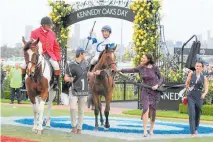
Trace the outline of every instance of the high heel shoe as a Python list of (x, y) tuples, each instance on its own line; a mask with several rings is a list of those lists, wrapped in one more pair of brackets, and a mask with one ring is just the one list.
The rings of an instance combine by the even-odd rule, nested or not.
[(154, 135), (153, 130), (151, 131), (150, 129), (150, 134), (151, 136)]
[(142, 135), (145, 137), (147, 137), (148, 133), (147, 132)]

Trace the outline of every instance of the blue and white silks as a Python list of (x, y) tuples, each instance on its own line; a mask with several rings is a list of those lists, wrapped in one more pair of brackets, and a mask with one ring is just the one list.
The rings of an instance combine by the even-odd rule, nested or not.
[(105, 51), (105, 47), (108, 46), (108, 48), (114, 48), (116, 44), (115, 43), (110, 41), (110, 37), (105, 39), (104, 37), (102, 40), (97, 40), (96, 38), (88, 37), (88, 39), (92, 41), (93, 49), (95, 49), (95, 56), (92, 58), (91, 63), (93, 65), (97, 62), (100, 54), (104, 49)]

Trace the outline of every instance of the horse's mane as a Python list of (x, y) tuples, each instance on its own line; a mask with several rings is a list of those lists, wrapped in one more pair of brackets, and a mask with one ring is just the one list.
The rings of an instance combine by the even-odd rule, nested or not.
[(30, 45), (32, 44), (32, 41), (28, 41), (25, 45), (24, 48), (24, 52), (25, 52), (30, 49)]

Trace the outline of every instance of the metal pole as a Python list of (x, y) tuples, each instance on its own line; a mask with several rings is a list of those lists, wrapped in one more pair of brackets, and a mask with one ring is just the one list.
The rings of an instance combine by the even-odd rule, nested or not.
[[(121, 18), (121, 44), (120, 42), (121, 46), (122, 49), (123, 40), (122, 42), (123, 36), (122, 38), (123, 32), (123, 22)], [(122, 60), (122, 54), (121, 56), (121, 62)]]
[(138, 109), (140, 109), (140, 87), (138, 87)]
[(126, 81), (124, 81), (124, 102), (126, 99)]

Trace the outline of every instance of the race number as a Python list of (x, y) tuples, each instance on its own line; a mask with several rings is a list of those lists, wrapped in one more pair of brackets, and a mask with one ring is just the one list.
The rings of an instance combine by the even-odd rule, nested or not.
[(89, 91), (89, 85), (87, 77), (87, 73), (83, 73), (75, 83), (73, 83), (72, 90), (72, 94), (76, 96), (87, 96)]
[(82, 90), (84, 90), (84, 79), (81, 79), (82, 85)]

